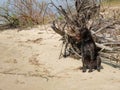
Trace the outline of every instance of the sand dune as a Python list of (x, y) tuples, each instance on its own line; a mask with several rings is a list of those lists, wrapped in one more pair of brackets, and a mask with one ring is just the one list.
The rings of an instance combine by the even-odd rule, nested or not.
[(102, 63), (103, 69), (99, 72), (95, 71), (91, 73), (85, 72), (87, 73), (82, 73), (82, 71), (78, 69), (82, 64), (81, 65), (81, 60), (76, 60), (72, 58), (66, 58), (58, 59), (61, 47), (61, 41), (59, 41), (60, 37), (60, 36), (56, 34), (49, 28), (45, 28), (41, 26), (40, 26), (36, 28), (32, 28), (31, 30), (23, 30), (18, 32), (18, 30), (5, 30), (0, 32), (0, 90), (120, 90), (120, 70), (119, 68), (115, 68), (109, 65)]

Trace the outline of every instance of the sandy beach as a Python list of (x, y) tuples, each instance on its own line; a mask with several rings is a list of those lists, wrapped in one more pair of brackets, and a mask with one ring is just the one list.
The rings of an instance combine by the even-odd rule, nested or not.
[(93, 71), (92, 73), (88, 73), (88, 72), (84, 73), (78, 68), (82, 65), (81, 60), (77, 60), (69, 57), (67, 58), (63, 58), (59, 59), (59, 56), (62, 45), (62, 41), (59, 40), (61, 37), (54, 32), (53, 32), (49, 26), (45, 28), (44, 26), (39, 26), (35, 28), (31, 28), (27, 30), (23, 30), (19, 31), (17, 29), (9, 30), (11, 29), (0, 31), (0, 90), (120, 90), (120, 70), (119, 68), (115, 68), (109, 65), (102, 63), (103, 70), (102, 68), (101, 72)]

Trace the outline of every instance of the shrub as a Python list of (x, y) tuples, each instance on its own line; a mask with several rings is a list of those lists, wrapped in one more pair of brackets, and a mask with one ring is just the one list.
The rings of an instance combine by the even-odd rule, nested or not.
[[(49, 15), (51, 17), (53, 17), (54, 16), (52, 12), (51, 11), (46, 9), (47, 7), (47, 3), (43, 1), (44, 2), (39, 2), (39, 0), (9, 0), (5, 3), (7, 4), (3, 7), (0, 7), (0, 12), (1, 10), (0, 15), (3, 19), (4, 17), (4, 21), (7, 25), (8, 24), (12, 27), (23, 27), (41, 24), (43, 23), (43, 16), (44, 18), (45, 23), (47, 23), (49, 22), (48, 16)], [(48, 15), (47, 15), (44, 15), (45, 12), (47, 12)]]

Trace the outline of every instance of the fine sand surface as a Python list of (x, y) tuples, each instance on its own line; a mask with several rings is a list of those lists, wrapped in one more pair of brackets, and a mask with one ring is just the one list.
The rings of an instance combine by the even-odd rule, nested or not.
[(81, 60), (76, 60), (72, 58), (63, 58), (59, 60), (59, 56), (62, 44), (61, 40), (59, 42), (60, 36), (56, 34), (49, 28), (48, 29), (44, 27), (40, 26), (37, 28), (33, 28), (30, 30), (23, 30), (18, 32), (17, 30), (8, 30), (0, 31), (0, 90), (120, 90), (120, 70), (119, 68), (115, 68), (109, 65), (102, 63), (103, 69), (99, 72), (95, 71), (91, 73), (85, 72), (87, 73), (82, 73), (82, 71), (78, 69), (80, 68), (78, 67), (82, 66)]

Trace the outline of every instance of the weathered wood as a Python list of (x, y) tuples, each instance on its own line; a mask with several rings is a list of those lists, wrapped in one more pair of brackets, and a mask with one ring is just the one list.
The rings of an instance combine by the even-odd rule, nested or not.
[(102, 44), (97, 43), (95, 44), (103, 50), (107, 50), (112, 51), (114, 49), (112, 48), (111, 48)]
[(115, 21), (102, 27), (92, 34), (96, 34), (102, 31), (103, 29), (104, 31), (107, 27), (111, 26), (117, 22)]
[[(70, 7), (69, 6), (67, 6), (69, 10), (65, 9), (61, 6), (58, 7), (54, 4), (53, 4), (63, 18), (63, 22), (64, 20), (66, 23), (66, 25), (64, 26), (59, 25), (59, 27), (57, 27), (55, 22), (53, 22), (53, 27), (52, 25), (53, 30), (64, 38), (64, 42), (70, 44), (67, 47), (71, 49), (73, 53), (79, 57), (81, 57), (81, 55), (77, 50), (73, 49), (76, 48), (80, 50), (80, 47), (77, 45), (80, 41), (76, 39), (80, 35), (82, 29), (83, 31), (83, 28), (88, 28), (91, 32), (92, 36), (95, 38), (95, 42), (97, 46), (97, 47), (101, 49), (100, 54), (102, 58), (106, 58), (110, 60), (113, 60), (117, 62), (119, 61), (120, 63), (120, 58), (115, 58), (117, 57), (113, 54), (120, 54), (120, 50), (119, 46), (120, 46), (119, 38), (116, 36), (120, 34), (119, 28), (115, 28), (118, 26), (120, 27), (120, 21), (119, 19), (115, 19), (111, 17), (112, 18), (107, 18), (103, 15), (100, 14), (100, 4), (97, 4), (99, 3), (95, 1), (97, 0), (75, 0), (75, 6), (74, 12), (70, 11)], [(92, 25), (89, 26), (89, 22), (93, 22)], [(73, 39), (71, 38), (75, 38), (73, 41), (71, 40)], [(66, 38), (66, 35), (68, 36), (70, 36)], [(66, 4), (68, 5), (68, 3)], [(60, 23), (62, 23), (61, 21)], [(62, 30), (61, 28), (62, 26)], [(100, 17), (101, 16), (103, 17)]]
[(56, 33), (62, 36), (64, 36), (65, 32), (56, 27), (55, 22), (54, 20), (53, 23), (51, 27)]

